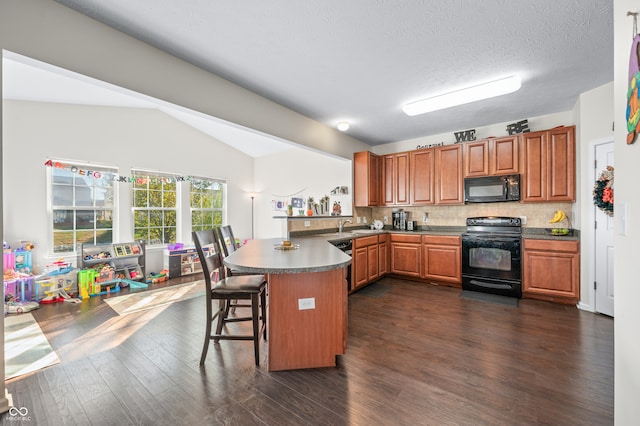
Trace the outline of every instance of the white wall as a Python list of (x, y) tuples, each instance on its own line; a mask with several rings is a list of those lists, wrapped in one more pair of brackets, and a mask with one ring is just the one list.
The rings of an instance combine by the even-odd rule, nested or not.
[[(130, 176), (132, 167), (186, 175), (226, 179), (228, 184), (227, 202), (229, 215), (226, 220), (240, 236), (250, 235), (250, 201), (244, 194), (253, 187), (253, 159), (157, 110), (90, 106), (14, 101), (4, 101), (3, 171), (4, 239), (11, 243), (21, 240), (32, 240), (36, 245), (34, 267), (38, 270), (59, 257), (50, 252), (51, 242), (50, 220), (46, 202), (46, 160), (51, 157), (71, 161), (89, 162), (99, 165), (117, 166), (121, 175)], [(130, 183), (118, 183), (119, 201), (116, 223), (120, 225), (114, 234), (114, 242), (133, 241)], [(161, 251), (150, 252), (147, 261), (148, 271), (160, 271), (162, 264)], [(188, 225), (178, 235), (179, 242), (191, 242)]]
[(592, 225), (594, 218), (594, 208), (592, 193), (594, 181), (593, 176), (593, 143), (613, 138), (613, 82), (581, 94), (574, 110), (577, 117), (577, 128), (576, 137), (578, 142), (576, 149), (577, 166), (576, 170), (577, 178), (577, 199), (574, 211), (575, 223), (581, 231), (580, 237), (581, 257), (581, 293), (580, 308), (594, 312), (593, 266), (594, 262), (593, 254), (594, 232)]
[[(285, 219), (274, 219), (273, 216), (281, 216), (286, 213), (272, 210), (271, 201), (275, 199), (290, 199), (293, 194), (306, 200), (311, 195), (316, 202), (325, 195), (330, 195), (332, 205), (334, 200), (341, 203), (343, 216), (349, 216), (352, 212), (352, 162), (344, 159), (309, 151), (302, 153), (300, 149), (294, 148), (290, 150), (274, 155), (262, 157), (255, 160), (255, 187), (259, 194), (256, 200), (256, 229), (256, 238), (286, 237), (287, 228)], [(337, 186), (349, 186), (349, 195), (331, 197), (330, 191)]]
[(0, 0), (0, 49), (4, 49), (150, 96), (192, 109), (196, 111), (310, 147), (347, 158), (355, 151), (369, 149), (368, 145), (332, 128), (324, 125), (155, 48), (51, 0)]
[[(378, 154), (386, 154), (411, 150), (415, 150), (419, 146), (442, 143), (446, 145), (455, 143), (456, 139), (453, 132), (449, 132), (441, 134), (425, 136), (386, 144), (373, 147), (372, 151)], [(563, 125), (572, 125), (576, 123), (572, 111), (567, 111), (543, 116), (528, 118), (529, 128), (532, 131), (544, 130)], [(508, 136), (506, 125), (514, 122), (497, 123), (489, 126), (476, 127), (476, 139), (478, 140), (494, 136), (497, 137)], [(458, 129), (456, 131), (470, 130), (468, 129)]]
[[(640, 214), (640, 199), (638, 189), (640, 178), (640, 140), (632, 145), (626, 145), (626, 94), (628, 86), (629, 58), (631, 49), (633, 29), (633, 19), (627, 16), (628, 11), (638, 12), (640, 7), (637, 0), (615, 0), (614, 5), (614, 97), (615, 143), (614, 152), (616, 165), (615, 170), (615, 265), (614, 269), (615, 303), (615, 425), (637, 424), (640, 417), (640, 405), (637, 400), (640, 393), (640, 310), (637, 305), (640, 300), (640, 281), (638, 277), (638, 253), (640, 241), (640, 224), (636, 215)], [(623, 234), (621, 220), (626, 205), (627, 227)]]

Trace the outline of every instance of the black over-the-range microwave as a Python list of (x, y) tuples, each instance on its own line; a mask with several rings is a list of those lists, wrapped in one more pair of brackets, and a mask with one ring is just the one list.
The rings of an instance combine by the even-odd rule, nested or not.
[(464, 187), (465, 203), (480, 203), (495, 202), (520, 201), (520, 174), (512, 174), (514, 175), (493, 176), (464, 178)]

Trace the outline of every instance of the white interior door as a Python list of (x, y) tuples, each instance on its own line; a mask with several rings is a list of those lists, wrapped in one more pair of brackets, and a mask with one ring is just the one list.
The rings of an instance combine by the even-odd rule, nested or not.
[[(614, 316), (614, 242), (614, 218), (607, 215), (594, 205), (596, 226), (595, 233), (595, 279), (596, 283), (595, 300), (595, 311), (610, 316)], [(608, 142), (595, 145), (595, 164), (593, 182), (597, 179), (602, 171), (608, 166), (614, 166), (614, 146), (613, 142)]]

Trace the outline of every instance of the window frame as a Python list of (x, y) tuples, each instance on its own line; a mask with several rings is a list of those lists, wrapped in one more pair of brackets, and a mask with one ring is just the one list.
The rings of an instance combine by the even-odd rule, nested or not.
[[(117, 218), (119, 195), (117, 181), (119, 170), (117, 166), (97, 164), (74, 160), (65, 160), (53, 158), (48, 158), (46, 163), (51, 163), (46, 172), (47, 186), (47, 204), (49, 240), (48, 249), (52, 256), (58, 256), (62, 257), (77, 254), (78, 244), (90, 244), (86, 242), (78, 242), (78, 231), (84, 232), (93, 231), (93, 244), (112, 243), (118, 231), (118, 222)], [(111, 183), (112, 202), (110, 207), (96, 206), (93, 190), (91, 198), (92, 206), (76, 205), (76, 193), (75, 189), (83, 185), (76, 185), (76, 181), (79, 176), (91, 174), (95, 177), (95, 173), (99, 173), (101, 177), (105, 177), (107, 181)], [(56, 226), (54, 222), (57, 210), (69, 210), (73, 212), (73, 225), (71, 229), (73, 233), (72, 250), (56, 251)], [(55, 205), (54, 185), (60, 185), (59, 181), (55, 183), (54, 171), (61, 169), (66, 170), (74, 177), (70, 185), (72, 189), (72, 205)], [(77, 212), (90, 211), (94, 214), (93, 228), (77, 228)], [(111, 212), (111, 228), (98, 228), (98, 221), (95, 214), (99, 211)], [(97, 242), (99, 229), (111, 230), (111, 241)], [(97, 186), (91, 185), (92, 190)]]
[[(205, 225), (199, 225), (197, 230), (195, 226), (194, 227), (193, 218), (194, 212), (198, 211), (202, 213), (211, 212), (213, 220), (211, 224), (214, 228), (221, 226), (226, 223), (227, 201), (227, 195), (228, 187), (226, 179), (191, 176), (189, 182), (188, 190), (189, 202), (189, 217), (190, 231), (200, 230), (200, 226), (207, 226)], [(222, 185), (221, 207), (218, 208), (214, 206), (210, 208), (196, 207), (193, 206), (193, 197), (192, 186), (193, 181), (204, 181)], [(215, 213), (220, 211), (220, 223), (216, 225), (215, 220)], [(211, 229), (209, 228), (201, 228), (204, 229)]]
[[(144, 240), (148, 247), (160, 247), (171, 243), (175, 243), (178, 239), (178, 234), (180, 227), (180, 213), (181, 205), (180, 200), (181, 176), (177, 174), (168, 172), (153, 171), (139, 168), (131, 169), (131, 176), (130, 180), (131, 186), (131, 208), (133, 237), (135, 241)], [(137, 180), (140, 177), (154, 178), (161, 179), (167, 179), (171, 180), (174, 187), (175, 197), (175, 205), (172, 207), (160, 206), (162, 207), (136, 207), (136, 190), (139, 190)], [(151, 228), (159, 228), (150, 226), (151, 219), (148, 215), (147, 222), (147, 230), (145, 238), (141, 238), (137, 233), (136, 220), (136, 211), (147, 211), (149, 215), (153, 212), (162, 212), (162, 237), (162, 241), (158, 242), (151, 242)], [(165, 213), (172, 211), (175, 218), (175, 223), (173, 227), (173, 241), (167, 241), (165, 232), (167, 227), (164, 222), (165, 218)], [(163, 183), (160, 190), (160, 199), (164, 201), (165, 188)], [(150, 191), (148, 181), (146, 191)]]

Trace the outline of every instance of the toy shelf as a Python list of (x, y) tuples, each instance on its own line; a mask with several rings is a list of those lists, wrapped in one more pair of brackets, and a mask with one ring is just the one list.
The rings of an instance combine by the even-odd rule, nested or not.
[(145, 259), (144, 246), (144, 242), (130, 242), (126, 243), (100, 244), (81, 244), (78, 257), (78, 267), (82, 269), (90, 268), (98, 264), (107, 263), (113, 268), (115, 276), (129, 280), (144, 280)]
[(195, 248), (188, 247), (174, 250), (165, 249), (164, 254), (164, 269), (169, 270), (169, 277), (173, 278), (188, 275), (196, 274), (202, 272), (202, 267), (197, 252)]

